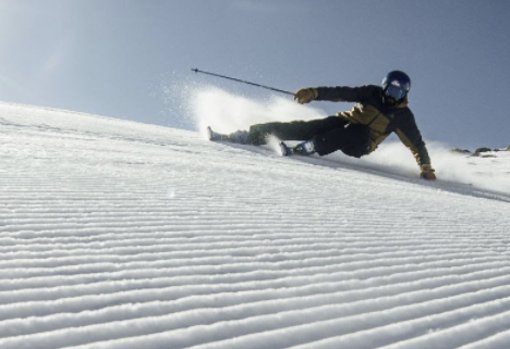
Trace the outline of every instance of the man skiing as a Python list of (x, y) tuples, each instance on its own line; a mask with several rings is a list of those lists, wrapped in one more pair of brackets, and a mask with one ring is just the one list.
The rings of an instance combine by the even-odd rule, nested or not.
[(428, 180), (436, 179), (425, 144), (415, 121), (414, 115), (408, 107), (408, 100), (407, 96), (411, 86), (411, 82), (408, 75), (400, 71), (392, 71), (382, 80), (382, 86), (369, 85), (358, 87), (328, 87), (306, 88), (298, 90), (293, 97), (300, 104), (308, 103), (313, 100), (358, 102), (352, 109), (323, 119), (308, 121), (296, 121), (288, 123), (277, 122), (254, 125), (250, 127), (249, 131), (236, 131), (225, 138), (233, 142), (258, 145), (267, 144), (267, 136), (272, 135), (282, 140), (306, 140), (290, 150), (290, 152), (305, 155), (316, 153), (322, 156), (340, 150), (347, 155), (359, 158), (372, 152), (394, 131), (403, 143), (411, 150), (421, 170), (421, 177)]

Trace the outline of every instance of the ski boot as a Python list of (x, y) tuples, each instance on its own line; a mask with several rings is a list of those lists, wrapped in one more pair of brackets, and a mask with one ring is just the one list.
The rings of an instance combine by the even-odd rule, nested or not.
[(280, 142), (280, 151), (282, 156), (299, 155), (305, 156), (309, 156), (315, 153), (315, 148), (313, 139), (300, 143), (294, 147), (289, 147), (284, 141)]
[(292, 149), (292, 153), (305, 156), (309, 156), (316, 152), (315, 149), (314, 141), (312, 138), (311, 140), (305, 141), (301, 143), (300, 143), (293, 148)]

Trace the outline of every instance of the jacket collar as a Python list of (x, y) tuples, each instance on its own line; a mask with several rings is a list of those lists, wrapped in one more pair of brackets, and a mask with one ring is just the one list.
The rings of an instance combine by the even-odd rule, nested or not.
[(409, 95), (406, 95), (403, 101), (399, 103), (396, 107), (399, 108), (403, 108), (407, 107), (409, 103), (408, 96)]

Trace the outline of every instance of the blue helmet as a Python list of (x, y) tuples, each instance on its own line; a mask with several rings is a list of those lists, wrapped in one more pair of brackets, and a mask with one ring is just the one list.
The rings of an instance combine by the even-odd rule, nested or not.
[(401, 71), (390, 71), (385, 77), (382, 82), (383, 96), (389, 98), (394, 98), (398, 102), (402, 101), (405, 98), (411, 87), (411, 82), (409, 76), (405, 73)]

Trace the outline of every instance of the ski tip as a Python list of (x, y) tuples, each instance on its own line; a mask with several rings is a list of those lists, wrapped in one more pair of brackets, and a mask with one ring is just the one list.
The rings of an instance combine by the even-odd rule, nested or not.
[(207, 138), (210, 142), (211, 140), (212, 142), (214, 135), (212, 128), (209, 126), (207, 126), (206, 133)]
[(227, 141), (229, 140), (228, 136), (220, 133), (215, 132), (209, 125), (206, 129), (206, 135), (209, 141)]
[(280, 149), (280, 154), (285, 157), (291, 155), (291, 151), (289, 147), (283, 142), (283, 141), (279, 143)]

